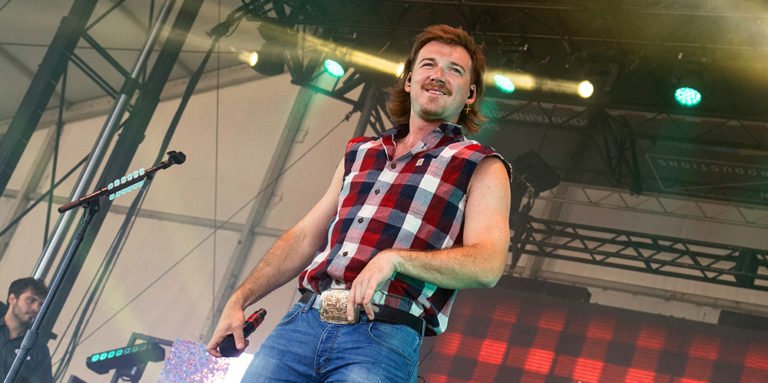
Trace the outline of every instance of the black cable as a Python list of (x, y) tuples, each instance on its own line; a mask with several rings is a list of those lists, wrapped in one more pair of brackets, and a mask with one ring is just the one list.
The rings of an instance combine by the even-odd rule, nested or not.
[[(214, 207), (213, 218), (214, 226), (216, 226), (218, 218), (218, 179), (219, 175), (218, 171), (219, 161), (219, 144), (220, 122), (220, 85), (221, 63), (221, 45), (217, 44), (216, 84), (215, 135), (215, 139), (214, 148), (215, 152), (214, 171)], [(212, 280), (211, 287), (212, 298), (211, 303), (211, 312), (215, 312), (216, 289), (215, 276), (216, 278), (217, 238), (215, 233), (213, 239), (213, 247), (211, 265), (211, 276)], [(218, 21), (221, 22), (221, 0), (218, 0)], [(233, 28), (236, 29), (239, 25), (239, 21)]]
[[(40, 203), (47, 198), (49, 194), (53, 193), (54, 189), (50, 189), (44, 193), (16, 217), (5, 227), (0, 231), (0, 237), (4, 235), (23, 219), (26, 215), (30, 212)], [(58, 180), (54, 186), (55, 189), (65, 181), (78, 169), (87, 161), (89, 155), (86, 155), (65, 174), (62, 178)]]
[(1, 11), (10, 4), (12, 0), (8, 0), (1, 6), (0, 7), (0, 11)]
[[(66, 102), (65, 96), (67, 92), (68, 62), (67, 61), (61, 80), (61, 90), (59, 102), (55, 136), (54, 141), (53, 155), (51, 169), (50, 185), (49, 189), (54, 191), (55, 185), (59, 154), (61, 134), (64, 124), (63, 119), (63, 115)], [(48, 242), (48, 236), (50, 228), (51, 215), (53, 203), (53, 193), (49, 193), (47, 205), (46, 219), (44, 231), (43, 249)]]

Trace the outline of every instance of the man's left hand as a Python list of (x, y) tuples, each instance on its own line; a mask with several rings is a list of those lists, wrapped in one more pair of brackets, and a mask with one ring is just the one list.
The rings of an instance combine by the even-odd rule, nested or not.
[(349, 293), (347, 304), (347, 316), (350, 321), (354, 318), (354, 311), (358, 305), (362, 305), (370, 321), (374, 319), (374, 309), (371, 301), (376, 290), (386, 281), (392, 278), (399, 268), (398, 265), (401, 259), (394, 250), (386, 250), (380, 252), (373, 257), (363, 269), (353, 282)]

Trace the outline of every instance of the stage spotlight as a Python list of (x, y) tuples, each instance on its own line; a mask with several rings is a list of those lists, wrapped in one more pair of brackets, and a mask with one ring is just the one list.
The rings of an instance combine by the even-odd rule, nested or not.
[(579, 79), (576, 89), (576, 93), (580, 98), (585, 99), (592, 98), (596, 96), (603, 98), (609, 97), (610, 94), (622, 68), (624, 60), (622, 54), (614, 50), (602, 48), (596, 48), (578, 52), (573, 55), (568, 65), (572, 76)]
[(402, 76), (405, 70), (405, 64), (406, 63), (402, 62), (398, 64), (395, 71), (395, 75), (398, 77)]
[(697, 106), (701, 102), (702, 98), (701, 92), (694, 88), (690, 87), (682, 86), (684, 87), (679, 87), (675, 90), (674, 95), (676, 101), (680, 106), (689, 108)]
[(258, 51), (254, 52), (244, 53), (242, 60), (258, 72), (266, 76), (273, 76), (283, 73), (285, 70), (287, 55), (287, 51), (296, 49), (297, 43), (297, 37), (295, 32), (289, 29), (269, 23), (263, 22), (256, 28), (263, 40), (263, 43)]
[(278, 44), (280, 43), (266, 41), (258, 51), (248, 54), (247, 59), (248, 64), (256, 71), (266, 76), (273, 76), (283, 73), (285, 68), (285, 50)]
[(699, 106), (706, 98), (710, 78), (705, 73), (709, 60), (697, 55), (689, 56), (679, 52), (678, 59), (671, 82), (671, 89), (676, 103), (683, 108), (693, 108)]
[(331, 59), (326, 59), (323, 65), (326, 72), (330, 75), (335, 78), (340, 78), (345, 75), (345, 70), (343, 66), (337, 62)]
[(577, 89), (577, 94), (582, 98), (587, 99), (585, 98), (590, 98), (594, 93), (594, 86), (590, 81), (586, 80), (579, 82)]
[(254, 67), (257, 64), (259, 56), (257, 51), (252, 51), (247, 54), (247, 55), (245, 59), (250, 67)]
[(93, 354), (87, 358), (86, 365), (89, 369), (99, 374), (105, 374), (113, 369), (129, 370), (133, 367), (151, 362), (157, 362), (165, 360), (165, 351), (159, 344), (152, 342), (139, 344)]
[(497, 89), (503, 93), (510, 94), (514, 92), (516, 88), (512, 80), (508, 77), (500, 74), (497, 74), (493, 76), (494, 83)]

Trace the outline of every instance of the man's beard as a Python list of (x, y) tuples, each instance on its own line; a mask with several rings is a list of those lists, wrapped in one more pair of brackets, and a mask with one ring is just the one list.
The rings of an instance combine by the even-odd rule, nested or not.
[(12, 314), (16, 319), (18, 323), (22, 325), (25, 329), (29, 329), (32, 325), (35, 318), (34, 314), (30, 319), (27, 319), (27, 315), (24, 314), (18, 306), (17, 302), (12, 308)]

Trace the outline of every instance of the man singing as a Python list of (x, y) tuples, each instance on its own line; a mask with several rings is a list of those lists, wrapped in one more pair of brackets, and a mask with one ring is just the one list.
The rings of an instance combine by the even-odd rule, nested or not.
[(510, 235), (508, 222), (510, 203), (509, 166), (497, 152), (463, 136), (462, 129), (476, 133), (483, 119), (477, 106), (483, 92), (484, 56), (472, 37), (462, 30), (443, 25), (427, 27), (415, 41), (398, 84), (390, 90), (389, 111), (398, 126), (379, 137), (352, 139), (349, 143), (329, 187), (322, 198), (301, 221), (279, 238), (226, 304), (208, 347), (210, 354), (220, 356), (216, 346), (230, 333), (234, 335), (238, 349), (246, 347), (243, 335), (244, 309), (298, 275), (298, 287), (303, 295), (263, 343), (245, 375), (242, 382), (415, 382), (422, 337), (444, 333), (457, 289), (495, 286), (505, 269)]

